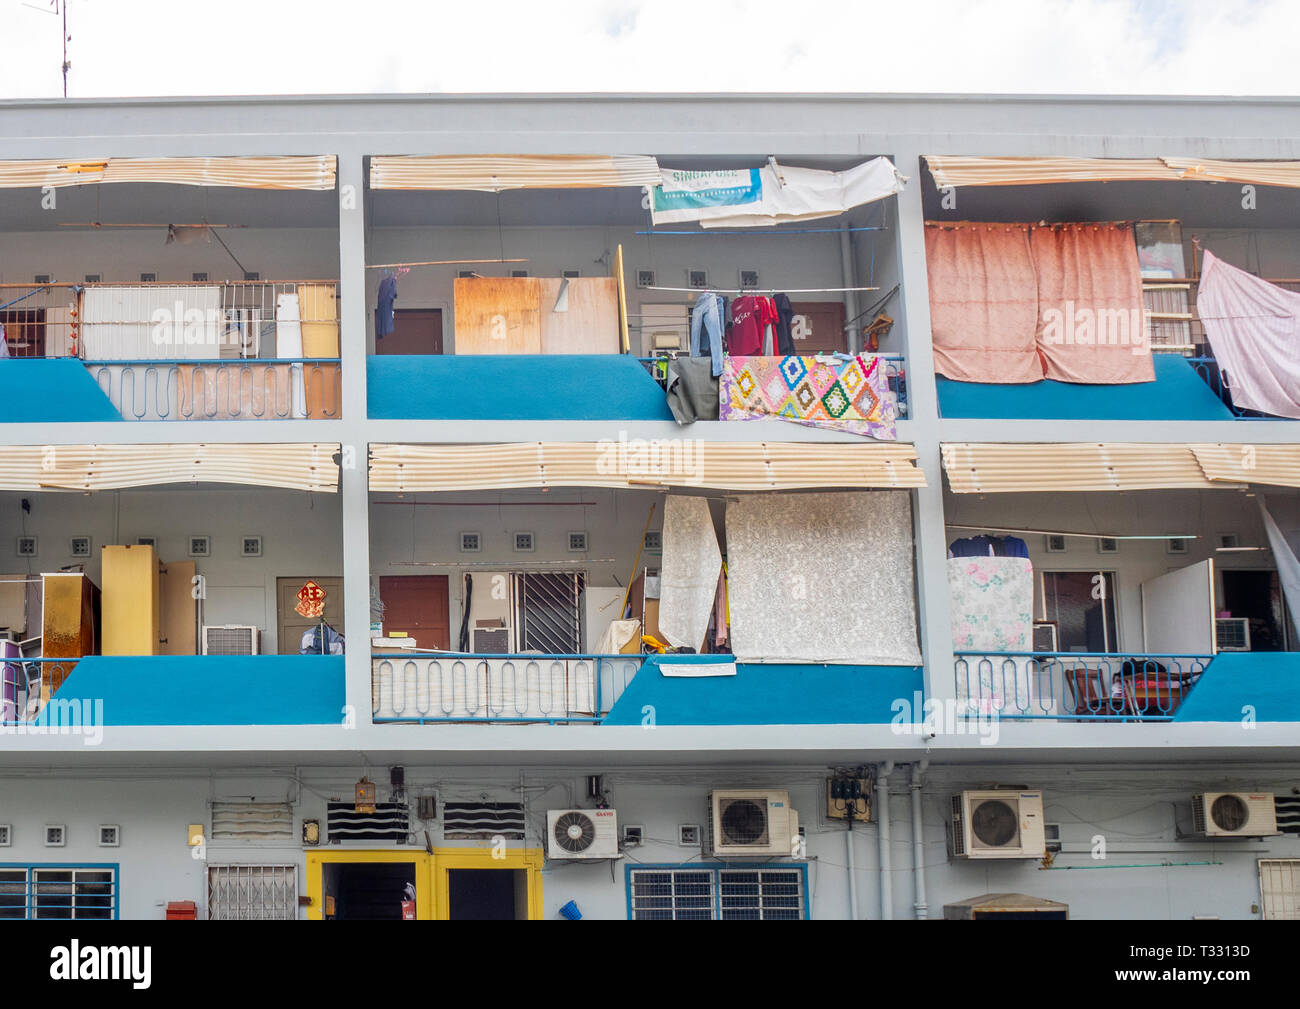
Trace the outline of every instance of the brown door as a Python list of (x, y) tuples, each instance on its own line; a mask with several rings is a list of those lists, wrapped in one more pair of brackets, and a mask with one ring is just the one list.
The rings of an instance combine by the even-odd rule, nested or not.
[(407, 309), (394, 311), (394, 332), (376, 339), (376, 353), (381, 354), (408, 355), (443, 354), (443, 334), (442, 311), (438, 309)]
[(846, 318), (844, 304), (840, 302), (801, 302), (790, 305), (794, 312), (792, 335), (796, 354), (806, 355), (824, 352), (848, 351), (847, 336), (844, 330)]
[(446, 575), (417, 575), (413, 576), (380, 576), (380, 595), (383, 606), (383, 627), (385, 635), (400, 632), (415, 638), (418, 649), (425, 650), (450, 648), (449, 580)]
[(319, 619), (303, 617), (295, 609), (298, 603), (297, 593), (308, 580), (313, 580), (325, 591), (324, 618), (338, 633), (345, 635), (344, 615), (343, 579), (339, 577), (325, 577), (305, 575), (300, 577), (277, 578), (278, 650), (279, 654), (300, 654), (302, 635), (308, 630), (319, 625)]

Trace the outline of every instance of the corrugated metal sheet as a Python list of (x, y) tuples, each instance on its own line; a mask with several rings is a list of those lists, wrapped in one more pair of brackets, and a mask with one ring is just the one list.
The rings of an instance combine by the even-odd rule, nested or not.
[(216, 359), (221, 356), (222, 314), (222, 289), (219, 285), (133, 286), (87, 286), (82, 297), (82, 336), (85, 359), (91, 361), (122, 360), (189, 360)]
[(1253, 161), (1201, 160), (1186, 158), (1167, 157), (1160, 159), (1183, 178), (1210, 181), (1229, 182), (1295, 188), (1300, 187), (1300, 161)]
[(31, 491), (53, 489), (86, 491), (180, 483), (227, 484), (295, 489), (331, 493), (338, 489), (338, 466), (333, 457), (340, 445), (296, 443), (292, 444), (183, 444), (139, 445), (121, 444), (0, 447), (0, 490)]
[(0, 161), (0, 188), (59, 187), (103, 183), (137, 182), (284, 190), (332, 190), (336, 182), (336, 158), (332, 155), (307, 156), (127, 158), (114, 158), (76, 162), (51, 160), (29, 161)]
[(944, 443), (941, 448), (944, 467), (953, 493), (991, 493), (1037, 491), (1116, 491), (1171, 488), (1222, 489), (1237, 486), (1208, 479), (1190, 445), (1171, 444), (1078, 443), (1047, 444)]
[(938, 187), (1015, 185), (1128, 180), (1176, 180), (1180, 177), (1160, 158), (1134, 159), (1072, 158), (1062, 157), (977, 157), (925, 155), (926, 161)]
[(927, 163), (939, 187), (1046, 184), (1051, 183), (1112, 181), (1187, 181), (1235, 182), (1285, 187), (1300, 187), (1300, 161), (1237, 161), (1168, 157), (1135, 159), (1040, 157), (976, 157), (925, 155)]
[(1190, 447), (1203, 471), (1210, 480), (1292, 487), (1300, 487), (1300, 445), (1290, 444), (1263, 445), (1221, 444), (1197, 444)]
[(467, 190), (493, 192), (524, 188), (594, 188), (656, 186), (663, 180), (655, 157), (624, 155), (492, 155), (440, 156), (375, 156), (371, 158), (370, 185), (372, 189), (424, 190)]
[(741, 491), (763, 491), (810, 488), (908, 488), (925, 486), (923, 471), (915, 466), (916, 452), (910, 444), (705, 443), (688, 439), (667, 439), (651, 441), (609, 439), (598, 442), (458, 445), (372, 444), (370, 456), (370, 490), (391, 492), (446, 491), (543, 487), (601, 487), (692, 486)]

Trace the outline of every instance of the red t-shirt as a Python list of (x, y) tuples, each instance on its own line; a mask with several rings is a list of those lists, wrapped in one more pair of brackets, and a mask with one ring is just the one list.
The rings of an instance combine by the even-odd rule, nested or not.
[(762, 354), (764, 343), (764, 332), (767, 325), (774, 325), (780, 320), (772, 298), (763, 296), (742, 296), (734, 300), (731, 307), (732, 325), (728, 348), (731, 356), (758, 356)]

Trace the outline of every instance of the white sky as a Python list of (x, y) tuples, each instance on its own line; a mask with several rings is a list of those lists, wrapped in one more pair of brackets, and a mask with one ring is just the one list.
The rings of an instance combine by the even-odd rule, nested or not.
[[(287, 2), (277, 0), (70, 0), (70, 97), (303, 93), (521, 91), (906, 91), (1068, 93), (1296, 94), (1300, 60), (1300, 4), (1295, 0), (1038, 0), (643, 0), (399, 0)], [(47, 0), (0, 0), (0, 98), (58, 97), (61, 93), (59, 21)]]

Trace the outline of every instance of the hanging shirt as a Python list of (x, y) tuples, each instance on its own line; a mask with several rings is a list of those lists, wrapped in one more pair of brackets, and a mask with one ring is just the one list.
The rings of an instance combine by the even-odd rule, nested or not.
[(734, 356), (762, 356), (765, 330), (768, 325), (775, 326), (780, 320), (771, 298), (759, 296), (743, 296), (733, 300), (731, 309), (732, 329), (730, 336), (729, 355)]
[(376, 337), (381, 338), (393, 332), (395, 325), (393, 306), (397, 296), (396, 277), (391, 274), (386, 274), (381, 281), (378, 291), (375, 326)]
[(792, 334), (792, 321), (795, 314), (790, 300), (786, 294), (782, 293), (773, 297), (773, 302), (778, 318), (776, 326), (776, 353), (782, 356), (791, 356), (796, 353)]

